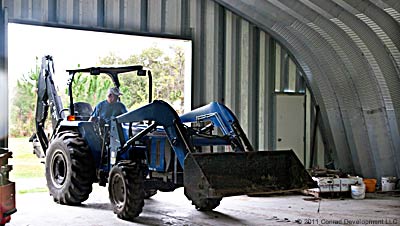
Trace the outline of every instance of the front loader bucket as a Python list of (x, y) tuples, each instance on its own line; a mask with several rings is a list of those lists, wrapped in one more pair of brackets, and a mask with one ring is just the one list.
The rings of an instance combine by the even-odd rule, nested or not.
[(206, 153), (202, 153), (190, 154), (186, 157), (184, 165), (184, 179), (185, 195), (192, 200), (216, 199), (228, 196), (259, 193), (289, 191), (316, 187), (315, 183), (295, 154), (291, 149), (286, 151), (264, 151), (242, 152)]

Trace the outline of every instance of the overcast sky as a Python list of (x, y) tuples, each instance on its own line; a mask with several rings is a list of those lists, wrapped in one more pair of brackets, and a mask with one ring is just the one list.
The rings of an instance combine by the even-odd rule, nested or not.
[(109, 55), (110, 51), (121, 57), (126, 58), (131, 55), (139, 53), (144, 49), (156, 45), (166, 53), (170, 50), (169, 46), (174, 45), (180, 45), (186, 48), (192, 48), (189, 41), (145, 37), (97, 32), (75, 30), (16, 24), (10, 23), (8, 29), (8, 50), (9, 54), (8, 63), (9, 78), (11, 87), (15, 84), (16, 79), (23, 74), (27, 74), (30, 70), (35, 68), (35, 58), (39, 56), (39, 62), (44, 55), (52, 55), (54, 60), (56, 73), (57, 77), (63, 77), (67, 76), (65, 69), (76, 69), (79, 63), (81, 68), (96, 66), (100, 58)]
[(190, 97), (191, 93), (191, 41), (171, 39), (153, 38), (148, 37), (97, 32), (76, 30), (8, 23), (8, 57), (9, 98), (12, 98), (13, 92), (17, 79), (35, 69), (37, 56), (40, 65), (42, 57), (46, 55), (52, 55), (55, 66), (55, 74), (54, 81), (61, 90), (66, 84), (67, 75), (66, 69), (76, 69), (80, 64), (80, 68), (98, 66), (99, 58), (107, 56), (112, 52), (124, 59), (131, 55), (141, 53), (143, 50), (155, 45), (161, 49), (167, 54), (173, 53), (169, 46), (181, 46), (185, 52), (185, 86), (184, 90), (185, 102), (185, 111), (189, 111), (191, 107)]

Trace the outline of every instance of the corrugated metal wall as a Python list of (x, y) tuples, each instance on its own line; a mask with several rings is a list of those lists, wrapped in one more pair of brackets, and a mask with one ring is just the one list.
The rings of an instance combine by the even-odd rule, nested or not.
[[(192, 102), (193, 108), (214, 100), (224, 102), (236, 113), (253, 144), (260, 149), (273, 148), (274, 104), (273, 95), (275, 91), (305, 92), (303, 77), (313, 96), (314, 103), (321, 108), (321, 120), (320, 129), (325, 139), (327, 151), (332, 153), (337, 167), (369, 177), (378, 177), (391, 175), (400, 176), (399, 162), (400, 158), (400, 103), (399, 44), (400, 2), (388, 0), (350, 0), (346, 1), (338, 0), (323, 1), (315, 0), (275, 0), (255, 1), (233, 0), (82, 0), (2, 0), (2, 8), (7, 7), (9, 21), (52, 26), (189, 39), (193, 40), (193, 57)], [(0, 49), (2, 56), (7, 56), (6, 47)]]
[(335, 154), (336, 166), (358, 173), (367, 177), (379, 177), (387, 175), (399, 175), (400, 146), (399, 141), (400, 104), (399, 97), (400, 85), (399, 66), (397, 58), (399, 49), (398, 38), (399, 33), (398, 12), (399, 2), (393, 1), (367, 1), (351, 0), (347, 1), (337, 0), (328, 1), (308, 0), (299, 1), (283, 0), (255, 1), (215, 0), (220, 4), (268, 33), (274, 38), (280, 42), (293, 54), (299, 66), (304, 72), (308, 85), (321, 109), (323, 123), (321, 126), (327, 139), (329, 149)]
[(8, 63), (7, 59), (8, 54), (7, 45), (7, 31), (8, 15), (6, 9), (5, 11), (1, 6), (0, 11), (0, 102), (3, 106), (0, 112), (0, 148), (4, 147), (8, 147), (8, 142), (7, 138), (8, 134), (8, 76), (7, 71)]

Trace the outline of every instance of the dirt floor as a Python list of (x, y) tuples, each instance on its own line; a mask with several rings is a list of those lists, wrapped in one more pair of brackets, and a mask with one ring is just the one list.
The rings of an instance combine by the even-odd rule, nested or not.
[[(262, 197), (255, 197), (241, 196), (224, 198), (221, 203), (214, 211), (204, 212), (197, 211), (185, 197), (182, 189), (166, 193), (160, 192), (145, 202), (145, 206), (141, 215), (133, 222), (129, 222), (118, 219), (113, 213), (109, 204), (107, 188), (96, 186), (88, 200), (80, 206), (68, 206), (55, 204), (47, 192), (40, 192), (21, 194), (17, 194), (17, 213), (13, 214), (9, 226), (69, 226), (73, 225), (88, 226), (133, 225), (244, 225), (293, 225), (303, 224), (326, 225), (400, 225), (400, 193), (380, 193), (368, 194), (364, 200), (354, 200), (349, 197), (341, 198), (324, 198), (320, 201), (313, 200), (310, 196), (297, 195)], [(27, 179), (17, 181), (17, 189), (24, 189), (37, 185), (42, 185), (46, 182), (40, 179), (32, 180)]]

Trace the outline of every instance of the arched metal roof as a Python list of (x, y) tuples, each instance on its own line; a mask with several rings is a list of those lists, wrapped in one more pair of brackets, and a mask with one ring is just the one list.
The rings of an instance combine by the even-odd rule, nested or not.
[(365, 1), (351, 0), (347, 1), (337, 0), (328, 1), (308, 0), (294, 1), (290, 0), (248, 1), (215, 0), (217, 2), (265, 30), (292, 52), (305, 74), (317, 101), (321, 105), (327, 128), (341, 167), (350, 170), (353, 166), (355, 171), (367, 177), (391, 175), (399, 175), (400, 145), (399, 131), (400, 121), (400, 108), (399, 41), (400, 30), (398, 16), (399, 1)]

